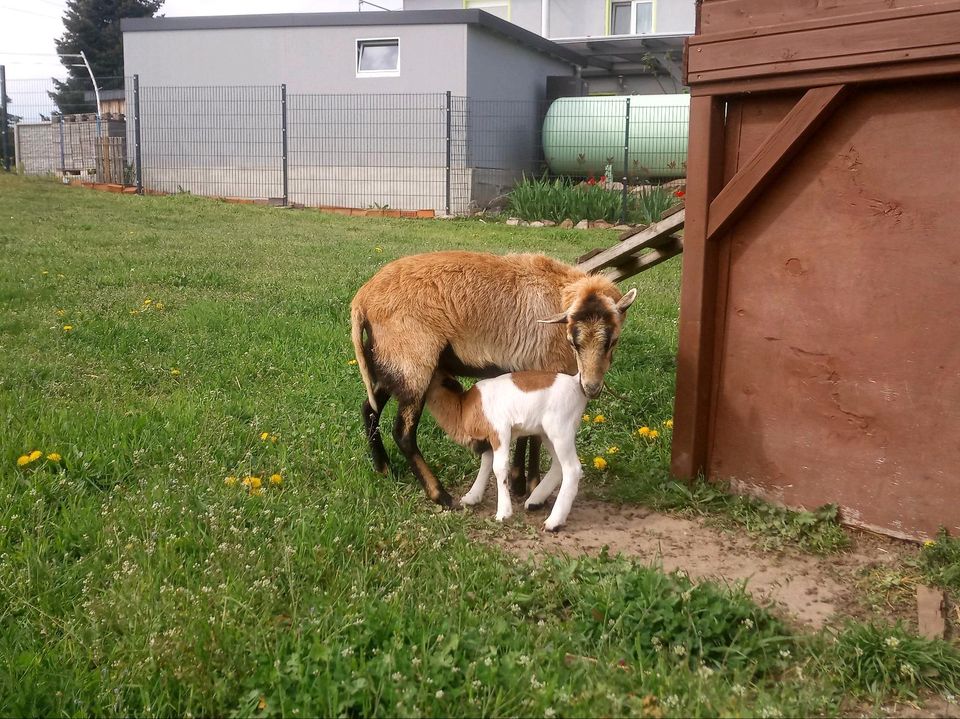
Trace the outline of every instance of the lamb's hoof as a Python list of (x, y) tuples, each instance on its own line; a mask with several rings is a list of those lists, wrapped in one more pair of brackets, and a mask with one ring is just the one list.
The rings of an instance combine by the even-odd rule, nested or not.
[(563, 523), (550, 524), (549, 520), (544, 522), (542, 526), (542, 531), (553, 533), (557, 533), (563, 527)]
[(472, 496), (469, 494), (463, 496), (460, 500), (460, 505), (464, 507), (470, 507), (474, 506), (478, 504), (482, 501), (481, 497)]
[(502, 523), (507, 520), (512, 516), (512, 514), (508, 514), (504, 515), (497, 514), (495, 517), (496, 521)]
[(531, 511), (537, 511), (542, 510), (545, 506), (547, 502), (530, 503), (528, 499), (524, 506), (526, 510)]

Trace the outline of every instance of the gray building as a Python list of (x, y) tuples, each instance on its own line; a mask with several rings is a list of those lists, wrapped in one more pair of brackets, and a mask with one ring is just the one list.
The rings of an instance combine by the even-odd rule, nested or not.
[[(154, 189), (223, 196), (282, 197), (304, 204), (361, 207), (376, 204), (399, 208), (461, 212), (496, 195), (522, 172), (536, 170), (539, 151), (538, 137), (549, 77), (574, 77), (587, 62), (578, 53), (479, 9), (459, 10), (136, 19), (123, 20), (125, 75), (138, 76), (144, 184)], [(285, 136), (289, 147), (286, 178), (279, 159)]]
[(403, 11), (435, 10), (465, 7), (481, 9), (577, 52), (589, 62), (581, 74), (588, 82), (588, 92), (592, 94), (651, 94), (680, 92), (682, 88), (681, 67), (684, 38), (695, 33), (695, 0), (404, 0)]

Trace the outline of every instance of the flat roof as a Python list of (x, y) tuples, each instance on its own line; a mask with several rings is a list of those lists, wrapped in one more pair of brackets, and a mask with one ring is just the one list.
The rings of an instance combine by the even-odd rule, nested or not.
[(127, 18), (121, 21), (121, 32), (172, 31), (312, 27), (430, 25), (450, 25), (463, 24), (479, 27), (566, 62), (583, 67), (588, 64), (587, 58), (525, 29), (479, 9), (435, 10), (372, 12), (290, 13), (278, 14), (205, 16), (193, 17)]

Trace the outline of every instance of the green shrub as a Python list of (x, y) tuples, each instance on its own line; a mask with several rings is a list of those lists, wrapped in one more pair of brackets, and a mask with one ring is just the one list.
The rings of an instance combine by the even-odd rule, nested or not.
[(925, 543), (919, 558), (919, 566), (924, 575), (926, 581), (949, 590), (955, 593), (960, 593), (960, 539), (950, 537), (945, 529), (941, 529), (935, 541), (929, 541)]
[[(523, 177), (510, 194), (508, 210), (511, 215), (530, 221), (547, 220), (558, 222), (568, 219), (577, 222), (584, 220), (602, 220), (614, 223), (619, 222), (622, 215), (623, 191), (608, 190), (601, 184), (577, 183), (567, 177), (548, 178), (545, 173), (541, 178)], [(658, 220), (662, 212), (679, 201), (673, 192), (660, 187), (652, 187), (642, 193), (627, 193), (627, 222), (648, 224)]]

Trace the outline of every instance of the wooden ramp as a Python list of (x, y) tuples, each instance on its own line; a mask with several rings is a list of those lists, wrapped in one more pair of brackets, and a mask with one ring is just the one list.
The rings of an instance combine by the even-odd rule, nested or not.
[(685, 219), (685, 208), (682, 203), (662, 214), (660, 221), (638, 230), (632, 230), (620, 236), (618, 244), (604, 250), (595, 250), (579, 258), (577, 264), (579, 268), (591, 273), (604, 272), (612, 281), (618, 281), (639, 273), (679, 254), (683, 251), (682, 239), (674, 233), (683, 228)]

